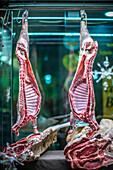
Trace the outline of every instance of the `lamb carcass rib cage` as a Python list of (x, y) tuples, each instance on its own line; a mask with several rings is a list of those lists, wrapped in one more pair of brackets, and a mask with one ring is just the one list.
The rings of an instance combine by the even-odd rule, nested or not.
[[(92, 77), (91, 73), (94, 60), (96, 56), (98, 47), (98, 43), (94, 41), (93, 40), (90, 36), (85, 22), (82, 17), (81, 23), (80, 42), (80, 49), (79, 60), (77, 70), (71, 85), (69, 91), (69, 95), (70, 105), (72, 112), (71, 114), (74, 116), (70, 116), (70, 119), (74, 118), (75, 115), (78, 119), (87, 123), (89, 123), (90, 128), (91, 126), (90, 133), (99, 129), (99, 126), (95, 118), (95, 97), (94, 93)], [(70, 125), (72, 124), (73, 120), (70, 120)]]
[(37, 116), (40, 110), (41, 104), (41, 95), (32, 69), (29, 59), (29, 45), (28, 28), (28, 24), (27, 20), (28, 16), (28, 12), (26, 10), (22, 16), (22, 28), (19, 39), (17, 43), (16, 50), (16, 55), (18, 59), (19, 63), (19, 88), (18, 105), (19, 109), (18, 114), (18, 116), (16, 124), (12, 127), (12, 131), (19, 135), (19, 134), (18, 130), (31, 121), (31, 122), (33, 126), (34, 133), (38, 133), (37, 126)]

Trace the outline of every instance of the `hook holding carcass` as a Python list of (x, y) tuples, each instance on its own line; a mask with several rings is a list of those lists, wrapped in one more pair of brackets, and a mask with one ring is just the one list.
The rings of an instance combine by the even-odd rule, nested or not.
[(23, 16), (26, 22), (28, 19), (28, 10), (27, 10), (23, 13), (22, 18)]
[(87, 24), (87, 15), (85, 11), (86, 10), (80, 10), (81, 19), (83, 22), (85, 18), (86, 22), (86, 26)]

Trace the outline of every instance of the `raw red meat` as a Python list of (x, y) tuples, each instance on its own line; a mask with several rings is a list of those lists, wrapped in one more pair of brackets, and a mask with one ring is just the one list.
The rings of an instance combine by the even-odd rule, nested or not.
[(106, 152), (106, 148), (110, 145), (111, 141), (110, 138), (105, 138), (99, 133), (93, 134), (92, 137), (88, 137), (87, 134), (89, 130), (89, 127), (85, 127), (82, 131), (75, 136), (72, 136), (72, 138), (68, 143), (64, 149), (64, 154), (67, 160), (67, 161), (71, 163), (71, 167), (76, 169), (77, 168), (93, 170), (93, 169), (97, 169), (103, 166), (107, 166), (111, 164), (113, 164), (113, 156), (110, 152)]
[[(10, 159), (8, 158), (13, 157), (17, 160), (22, 162), (25, 161), (33, 161), (40, 157), (40, 153), (41, 155), (51, 144), (55, 142), (55, 140), (52, 140), (55, 138), (56, 134), (55, 132), (55, 136), (51, 136), (50, 133), (52, 133), (52, 130), (50, 129), (46, 129), (46, 130), (39, 135), (40, 134), (33, 134), (29, 136), (18, 141), (17, 142), (7, 146), (4, 149), (3, 154), (1, 154), (4, 158), (5, 159)], [(50, 138), (51, 140), (50, 139), (49, 143), (44, 142)]]
[[(95, 119), (95, 99), (93, 86), (92, 77), (92, 73), (91, 75), (94, 60), (96, 56), (98, 47), (98, 43), (94, 41), (93, 40), (90, 36), (88, 31), (87, 28), (86, 24), (84, 20), (82, 20), (81, 23), (80, 43), (80, 52), (78, 65), (77, 70), (71, 85), (69, 91), (69, 97), (71, 110), (72, 112), (70, 118), (70, 124), (72, 127), (74, 123), (75, 125), (76, 118), (87, 123), (89, 123), (89, 125), (91, 128), (89, 132), (91, 133), (99, 129), (99, 126)], [(84, 15), (82, 15), (82, 19), (84, 19)], [(69, 133), (70, 133), (73, 131), (71, 130)]]
[(16, 133), (18, 137), (19, 133), (18, 130), (31, 121), (31, 122), (33, 126), (34, 133), (39, 133), (37, 129), (37, 116), (40, 110), (41, 104), (41, 95), (32, 69), (29, 59), (29, 46), (28, 27), (28, 21), (27, 23), (28, 15), (28, 11), (25, 11), (22, 17), (23, 17), (22, 22), (22, 29), (19, 40), (18, 40), (16, 48), (16, 55), (18, 59), (19, 63), (19, 87), (18, 106), (19, 110), (18, 112), (18, 116), (16, 124), (12, 127), (12, 131)]
[[(39, 134), (32, 134), (27, 137), (20, 140), (15, 143), (12, 144), (5, 147), (3, 153), (1, 153), (4, 159), (8, 159), (10, 162), (11, 158), (15, 158), (12, 160), (17, 160), (22, 162), (25, 161), (33, 161), (39, 158), (42, 153), (54, 143), (57, 141), (57, 133), (60, 128), (62, 128), (70, 126), (70, 123), (68, 122), (60, 125), (56, 125), (48, 128)], [(7, 164), (7, 161), (6, 162)]]

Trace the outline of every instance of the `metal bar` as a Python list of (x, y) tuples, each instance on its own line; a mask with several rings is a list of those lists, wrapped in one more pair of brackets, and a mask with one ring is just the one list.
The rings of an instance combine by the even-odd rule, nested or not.
[[(60, 25), (62, 24), (58, 25), (59, 24), (55, 25), (50, 24), (46, 25), (48, 24), (38, 25), (40, 24), (35, 25), (31, 24), (33, 25), (29, 25), (29, 29), (31, 27), (58, 27), (56, 26), (60, 27), (64, 27), (63, 23), (62, 25)], [(79, 28), (81, 26), (77, 25), (66, 25), (66, 28)], [(18, 25), (18, 27), (22, 27), (22, 25)], [(16, 24), (13, 25), (16, 26), (17, 22)], [(90, 27), (89, 24), (88, 27)], [(110, 27), (113, 28), (113, 26)], [(2, 34), (1, 31), (0, 34)], [(102, 23), (103, 23), (103, 22), (102, 21)], [(104, 21), (104, 23), (105, 23), (105, 22)], [(108, 28), (108, 27), (107, 26), (107, 28)]]
[[(80, 33), (74, 33), (76, 32), (71, 33), (65, 32), (29, 32), (28, 35), (31, 36), (42, 36), (46, 35), (47, 36), (52, 36), (50, 35), (55, 36), (53, 35), (62, 36), (80, 36)], [(109, 37), (113, 37), (113, 34), (95, 34), (93, 33), (89, 35), (94, 36), (102, 36), (103, 37), (104, 36)], [(14, 34), (15, 36), (15, 33)]]
[(66, 15), (66, 11), (64, 11), (64, 24), (66, 28), (66, 19), (67, 21), (66, 17), (67, 19)]
[(70, 116), (70, 112), (69, 114), (57, 116), (51, 117), (47, 119), (62, 119), (66, 118)]
[(81, 34), (79, 33), (71, 33), (61, 32), (63, 33), (59, 32), (29, 32), (28, 34), (29, 36), (34, 35), (45, 35), (49, 36), (52, 35), (65, 36), (65, 35), (70, 36), (74, 35), (79, 36)]
[(113, 6), (112, 2), (107, 4), (108, 3), (85, 3), (87, 4), (81, 3), (77, 3), (73, 2), (75, 3), (34, 3), (36, 4), (30, 3), (25, 3), (19, 4), (21, 3), (16, 4), (18, 3), (14, 4), (13, 2), (13, 4), (9, 4), (8, 8), (9, 6), (9, 8), (12, 7), (46, 7), (50, 8), (53, 7), (51, 8), (56, 7), (85, 7), (83, 8), (87, 7), (91, 7), (94, 8), (95, 7), (99, 8), (106, 7), (111, 7), (112, 6), (113, 8)]
[(84, 8), (86, 11), (86, 9), (89, 10), (96, 10), (94, 9), (100, 10), (104, 10), (113, 9), (113, 5), (112, 1), (111, 3), (85, 3), (85, 4), (81, 2), (82, 3), (78, 3), (72, 2), (74, 3), (34, 3), (36, 4), (30, 3), (21, 3), (23, 4), (17, 3), (19, 4), (10, 3), (6, 9), (6, 7), (2, 8), (0, 8), (0, 10), (11, 10), (9, 9), (16, 10), (23, 10), (21, 9), (25, 10), (27, 8), (29, 10), (36, 10), (34, 9), (39, 10), (79, 10)]
[[(79, 17), (30, 17), (27, 19), (32, 20), (81, 20), (81, 18)], [(87, 18), (87, 21), (113, 21), (113, 19), (111, 18)], [(22, 17), (14, 17), (13, 20), (23, 19), (22, 18)]]
[[(13, 11), (11, 11), (11, 42), (12, 46), (11, 49), (12, 47), (11, 52), (11, 54), (12, 58), (11, 56), (12, 61), (11, 64), (12, 64), (11, 71), (11, 128), (12, 128), (13, 122), (13, 116), (12, 118), (13, 114)], [(13, 140), (12, 137), (12, 129), (11, 130), (11, 144)]]
[[(65, 20), (73, 19), (80, 20), (80, 17), (71, 18), (65, 17), (28, 17), (28, 19), (33, 20), (41, 19), (42, 20), (55, 20), (59, 19), (62, 20), (67, 19)], [(13, 19), (15, 20), (16, 19), (22, 19), (22, 17), (14, 17)]]

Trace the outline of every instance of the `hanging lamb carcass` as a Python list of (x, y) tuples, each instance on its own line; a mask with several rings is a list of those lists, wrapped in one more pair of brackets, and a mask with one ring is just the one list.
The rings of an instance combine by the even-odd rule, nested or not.
[[(69, 98), (71, 110), (70, 119), (70, 124), (73, 128), (75, 126), (76, 120), (77, 119), (78, 119), (87, 123), (89, 123), (90, 128), (89, 132), (89, 136), (93, 131), (97, 131), (99, 128), (99, 126), (95, 118), (95, 98), (93, 85), (92, 76), (91, 72), (92, 72), (93, 63), (97, 53), (98, 47), (98, 43), (91, 38), (87, 29), (86, 22), (85, 24), (84, 17), (85, 14), (84, 13), (82, 9), (81, 12), (81, 23), (80, 42), (80, 49), (79, 60), (77, 70), (74, 77), (71, 85), (69, 91)], [(73, 131), (74, 130), (70, 130), (69, 133), (72, 133)]]
[(31, 121), (33, 128), (34, 133), (39, 133), (37, 129), (37, 116), (40, 110), (41, 106), (41, 96), (36, 80), (30, 63), (29, 58), (29, 46), (28, 27), (28, 11), (25, 11), (22, 16), (22, 28), (19, 39), (17, 43), (16, 50), (16, 55), (18, 59), (19, 63), (19, 89), (18, 104), (17, 102), (18, 108), (18, 116), (17, 121), (13, 127), (12, 126), (12, 131), (15, 132), (19, 137), (19, 129)]

